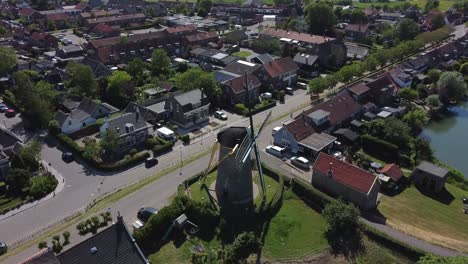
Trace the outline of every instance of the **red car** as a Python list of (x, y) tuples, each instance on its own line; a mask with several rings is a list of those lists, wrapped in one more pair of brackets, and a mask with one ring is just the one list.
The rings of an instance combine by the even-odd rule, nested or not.
[(8, 109), (5, 114), (6, 117), (14, 117), (16, 114), (15, 110), (13, 109)]

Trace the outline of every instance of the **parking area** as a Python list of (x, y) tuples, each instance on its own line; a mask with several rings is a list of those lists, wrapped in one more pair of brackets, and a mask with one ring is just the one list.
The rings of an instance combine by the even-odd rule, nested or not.
[(51, 34), (57, 37), (58, 39), (62, 41), (62, 45), (65, 42), (69, 44), (78, 45), (82, 45), (87, 43), (87, 40), (74, 34), (73, 31), (74, 30), (60, 30), (62, 31), (57, 31)]
[(34, 134), (31, 132), (29, 132), (25, 130), (24, 123), (22, 117), (22, 115), (13, 109), (1, 99), (0, 98), (0, 103), (3, 107), (4, 104), (8, 109), (12, 109), (14, 111), (14, 115), (10, 114), (8, 114), (8, 110), (4, 109), (0, 111), (0, 119), (1, 125), (7, 129), (11, 130), (13, 132), (17, 135), (24, 141), (30, 138)]

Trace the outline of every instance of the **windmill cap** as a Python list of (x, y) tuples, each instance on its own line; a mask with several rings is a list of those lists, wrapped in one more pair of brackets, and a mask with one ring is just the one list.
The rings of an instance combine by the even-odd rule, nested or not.
[(230, 148), (234, 148), (236, 144), (240, 144), (247, 134), (247, 128), (245, 127), (230, 127), (218, 133), (217, 137), (218, 141), (222, 146)]

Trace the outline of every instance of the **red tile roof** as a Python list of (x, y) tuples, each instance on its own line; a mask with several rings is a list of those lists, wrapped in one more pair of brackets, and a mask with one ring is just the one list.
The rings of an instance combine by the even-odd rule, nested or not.
[(343, 91), (338, 94), (327, 101), (322, 102), (314, 107), (310, 109), (305, 111), (303, 114), (307, 115), (319, 109), (330, 113), (329, 117), (330, 123), (333, 126), (339, 124), (349, 118), (359, 113), (362, 109), (361, 105), (355, 100), (351, 96), (347, 91)]
[(171, 34), (183, 32), (192, 32), (196, 31), (196, 27), (192, 25), (185, 25), (187, 26), (182, 26), (170, 27), (166, 28), (166, 31)]
[(35, 10), (30, 8), (22, 8), (24, 9), (20, 9), (19, 12), (20, 15), (29, 16), (30, 16), (34, 13), (38, 11)]
[(279, 38), (286, 38), (303, 42), (315, 44), (321, 44), (328, 41), (335, 40), (335, 38), (326, 37), (317, 35), (313, 35), (306, 33), (302, 33), (293, 31), (289, 31), (280, 29), (269, 28), (264, 30), (261, 34), (264, 35), (271, 36)]
[(291, 57), (284, 57), (263, 65), (264, 68), (268, 75), (272, 78), (274, 78), (283, 74), (290, 72), (299, 70), (298, 66)]
[(81, 17), (86, 19), (89, 18), (94, 15), (95, 18), (107, 16), (119, 15), (121, 12), (120, 10), (116, 9), (112, 9), (110, 10), (102, 10), (98, 11), (86, 12), (80, 14)]
[(314, 164), (313, 169), (318, 172), (322, 174), (328, 175), (331, 163), (332, 178), (337, 181), (358, 191), (366, 194), (370, 191), (373, 185), (376, 180), (376, 176), (360, 168), (346, 162), (337, 159), (322, 152), (321, 151), (318, 157)]
[[(233, 92), (237, 94), (242, 92), (245, 91), (244, 85), (245, 85), (245, 76), (241, 76), (227, 81), (226, 84), (227, 85), (233, 90)], [(257, 77), (255, 75), (249, 74), (247, 76), (247, 83), (252, 85), (248, 87), (251, 89), (259, 87), (261, 84)]]
[(398, 182), (403, 175), (403, 173), (399, 167), (395, 164), (386, 164), (380, 171), (380, 173), (384, 174), (390, 177), (393, 181)]
[[(127, 43), (149, 41), (151, 41), (155, 39), (163, 39), (168, 37), (166, 32), (164, 31), (154, 31), (156, 32), (152, 32), (141, 34), (129, 35), (127, 38)], [(90, 41), (90, 45), (96, 48), (97, 48), (116, 45), (120, 43), (121, 43), (121, 37), (112, 37), (110, 38), (106, 38), (95, 40)]]
[(114, 29), (113, 30), (112, 26), (102, 23), (98, 24), (94, 27), (94, 30), (98, 31), (102, 33), (109, 33), (113, 31)]
[(303, 140), (311, 135), (316, 132), (314, 128), (312, 126), (307, 119), (306, 115), (301, 115), (293, 121), (284, 124), (284, 126), (298, 142)]
[(366, 84), (373, 92), (377, 92), (384, 88), (391, 86), (392, 88), (392, 90), (398, 89), (398, 88), (391, 80), (386, 74), (384, 74), (376, 79), (371, 81)]
[(107, 16), (95, 18), (90, 18), (85, 21), (89, 24), (107, 23), (118, 22), (120, 22), (121, 23), (131, 21), (134, 19), (143, 19), (146, 17), (145, 14), (141, 13), (137, 13), (133, 14), (117, 15), (111, 16)]
[(348, 88), (348, 92), (349, 91), (354, 94), (358, 95), (358, 96), (369, 91), (371, 89), (363, 83), (358, 83)]

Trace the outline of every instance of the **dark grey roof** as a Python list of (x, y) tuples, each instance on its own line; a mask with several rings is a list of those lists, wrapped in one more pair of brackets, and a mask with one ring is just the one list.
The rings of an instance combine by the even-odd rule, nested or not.
[(98, 103), (87, 97), (84, 97), (77, 108), (71, 111), (71, 117), (80, 121), (84, 120), (88, 118), (92, 115), (99, 105)]
[(250, 74), (256, 71), (262, 67), (262, 65), (249, 62), (241, 60), (234, 62), (225, 67), (224, 70), (233, 73), (241, 75), (246, 74)]
[(233, 79), (240, 77), (242, 75), (237, 74), (222, 70), (215, 72), (214, 77), (216, 82), (220, 83)]
[(319, 56), (306, 54), (301, 53), (297, 53), (295, 57), (294, 58), (294, 62), (298, 63), (299, 64), (311, 66), (312, 65), (317, 61), (318, 57)]
[(63, 125), (66, 120), (68, 116), (68, 114), (64, 113), (64, 112), (60, 110), (56, 112), (54, 119), (59, 123), (60, 127)]
[(79, 105), (81, 103), (70, 99), (65, 99), (62, 103), (63, 106), (70, 111), (77, 108)]
[(7, 148), (12, 148), (18, 142), (24, 142), (19, 138), (20, 137), (10, 130), (6, 128), (2, 125), (0, 125), (0, 146), (1, 150), (3, 150)]
[(59, 48), (65, 53), (79, 52), (83, 51), (83, 48), (81, 46), (75, 45), (66, 45), (68, 46), (63, 46)]
[(96, 60), (92, 59), (88, 57), (84, 57), (81, 63), (91, 67), (95, 76), (95, 77), (99, 78), (103, 77), (107, 77), (111, 75), (112, 75), (112, 71), (106, 66), (100, 62)]
[(325, 133), (313, 133), (313, 134), (304, 139), (300, 141), (300, 143), (309, 147), (316, 151), (320, 151), (324, 148), (332, 143), (336, 140), (336, 137), (329, 135)]
[(157, 114), (160, 114), (165, 112), (168, 110), (165, 108), (166, 102), (164, 101), (150, 105), (146, 106), (147, 109)]
[(353, 142), (359, 138), (359, 134), (358, 134), (351, 130), (347, 128), (341, 128), (334, 132), (335, 135), (340, 135)]
[(201, 103), (202, 99), (202, 91), (199, 89), (195, 89), (190, 91), (174, 96), (174, 98), (180, 105), (184, 106), (190, 104), (194, 104)]
[(209, 50), (204, 48), (196, 48), (192, 50), (191, 49), (190, 54), (195, 55), (197, 56), (202, 54), (206, 52), (209, 52)]
[(127, 133), (126, 128), (127, 125), (129, 124), (133, 125), (135, 131), (149, 126), (144, 119), (144, 117), (140, 112), (136, 111), (137, 112), (133, 112), (125, 113), (121, 115), (111, 119), (108, 122), (108, 129), (112, 129), (120, 135), (123, 135)]
[(126, 113), (136, 112), (139, 111), (146, 121), (154, 120), (158, 117), (152, 113), (145, 107), (134, 102), (130, 102), (126, 108), (124, 110), (125, 114)]
[[(117, 220), (117, 222), (108, 228), (89, 238), (57, 256), (61, 264), (141, 264), (145, 264), (149, 263), (144, 256), (123, 222), (123, 220)], [(94, 253), (92, 253), (92, 248), (96, 249)]]
[(448, 173), (448, 170), (432, 163), (426, 161), (422, 161), (417, 167), (418, 170), (426, 172), (438, 177), (444, 178)]
[(266, 53), (262, 54), (259, 54), (259, 55), (254, 58), (256, 58), (263, 64), (264, 64), (274, 61), (274, 59), (270, 54)]
[(353, 58), (356, 57), (357, 59), (361, 59), (365, 58), (368, 54), (369, 53), (369, 49), (358, 45), (347, 43), (345, 43), (345, 45), (347, 49), (347, 57)]

